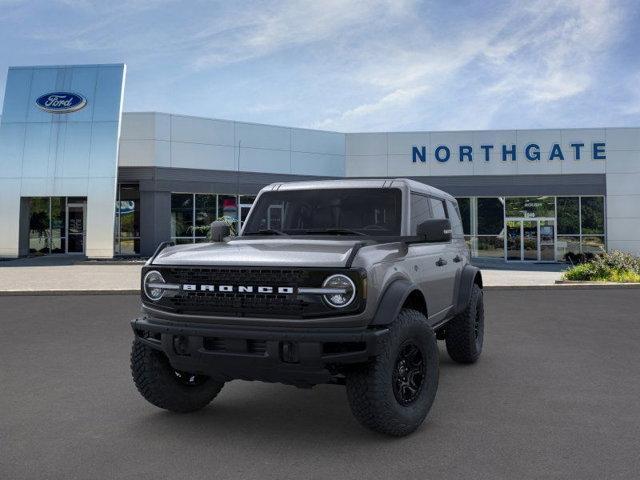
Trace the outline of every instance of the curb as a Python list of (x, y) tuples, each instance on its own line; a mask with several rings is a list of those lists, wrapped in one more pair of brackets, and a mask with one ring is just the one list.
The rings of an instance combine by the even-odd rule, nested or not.
[[(484, 290), (492, 291), (517, 290), (577, 290), (610, 289), (640, 289), (640, 283), (612, 283), (578, 282), (576, 283), (560, 283), (540, 285), (494, 285), (484, 286)], [(0, 297), (9, 296), (44, 296), (99, 295), (140, 295), (140, 289), (99, 290), (93, 289), (84, 289), (82, 290), (10, 290), (0, 291)]]
[(120, 290), (12, 290), (0, 291), (0, 297), (7, 296), (53, 296), (76, 295), (140, 295), (140, 289), (122, 289)]
[(600, 283), (580, 282), (578, 283), (560, 283), (541, 285), (510, 285), (501, 286), (497, 285), (491, 286), (484, 286), (484, 290), (564, 290), (586, 290), (609, 289), (640, 289), (640, 283)]

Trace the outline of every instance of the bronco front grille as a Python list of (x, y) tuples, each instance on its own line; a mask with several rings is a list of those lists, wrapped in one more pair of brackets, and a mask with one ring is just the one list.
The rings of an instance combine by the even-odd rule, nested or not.
[[(338, 270), (289, 268), (233, 268), (211, 267), (160, 267), (152, 266), (144, 270), (157, 269), (162, 275), (166, 283), (182, 285), (221, 285), (234, 286), (234, 292), (203, 291), (199, 288), (191, 292), (183, 289), (167, 294), (159, 301), (150, 305), (178, 313), (222, 316), (284, 318), (299, 318), (353, 313), (363, 307), (364, 301), (359, 294), (352, 305), (345, 309), (338, 311), (326, 305), (320, 295), (304, 295), (296, 293), (299, 287), (320, 287), (325, 279)], [(238, 294), (236, 286), (248, 286), (274, 287), (274, 293), (243, 292)], [(340, 272), (350, 275), (359, 290), (362, 283), (361, 272), (350, 270)], [(294, 294), (277, 293), (277, 287), (293, 288)]]

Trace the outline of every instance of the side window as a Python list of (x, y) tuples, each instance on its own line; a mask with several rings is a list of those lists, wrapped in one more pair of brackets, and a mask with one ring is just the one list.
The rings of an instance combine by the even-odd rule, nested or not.
[(433, 218), (438, 219), (445, 219), (447, 218), (445, 206), (443, 200), (435, 198), (431, 198), (431, 205), (433, 213)]
[(447, 208), (449, 213), (449, 217), (451, 222), (453, 236), (458, 237), (464, 235), (463, 227), (458, 207), (454, 202), (447, 201)]
[(428, 197), (419, 194), (411, 193), (411, 201), (410, 214), (411, 218), (410, 227), (410, 235), (416, 235), (417, 231), (417, 225), (430, 218), (434, 218), (432, 216), (429, 199)]

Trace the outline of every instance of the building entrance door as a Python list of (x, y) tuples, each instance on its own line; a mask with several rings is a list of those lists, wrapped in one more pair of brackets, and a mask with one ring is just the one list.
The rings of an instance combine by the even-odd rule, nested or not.
[(72, 254), (85, 254), (85, 245), (86, 203), (67, 203), (66, 214), (67, 236), (67, 253)]
[(510, 261), (546, 261), (551, 262), (555, 261), (555, 219), (549, 218), (540, 219), (514, 218), (508, 218), (505, 222), (505, 260)]

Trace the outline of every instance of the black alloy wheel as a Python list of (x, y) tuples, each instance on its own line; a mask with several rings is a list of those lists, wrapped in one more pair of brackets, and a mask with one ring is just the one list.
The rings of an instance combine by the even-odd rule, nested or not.
[(420, 348), (412, 340), (407, 340), (401, 347), (397, 357), (393, 373), (393, 391), (396, 399), (400, 405), (407, 406), (413, 403), (419, 397), (425, 377), (424, 356)]
[(199, 375), (181, 371), (177, 370), (174, 370), (174, 377), (180, 384), (188, 386), (198, 386), (204, 384), (209, 377), (203, 375)]

